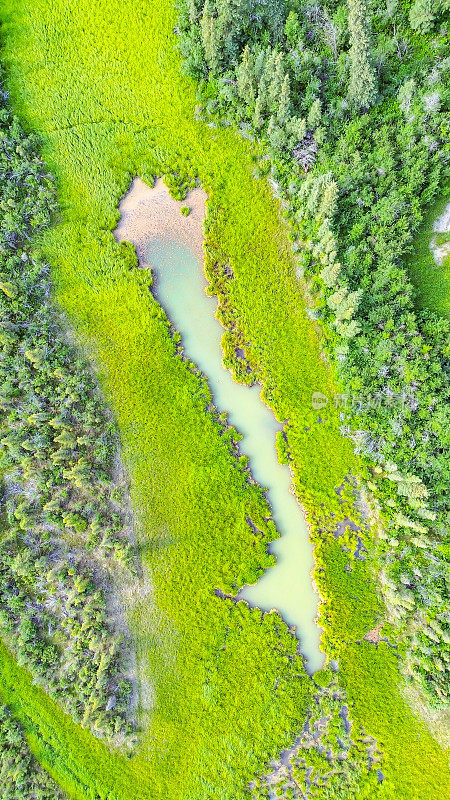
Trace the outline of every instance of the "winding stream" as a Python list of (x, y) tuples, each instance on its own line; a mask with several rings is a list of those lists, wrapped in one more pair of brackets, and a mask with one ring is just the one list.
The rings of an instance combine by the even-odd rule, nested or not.
[[(277, 609), (288, 624), (296, 626), (301, 651), (307, 660), (307, 670), (312, 673), (322, 667), (324, 655), (320, 648), (320, 631), (315, 621), (319, 600), (311, 581), (313, 555), (304, 514), (293, 493), (289, 468), (278, 462), (275, 444), (276, 431), (282, 429), (271, 410), (262, 402), (259, 386), (249, 387), (236, 383), (222, 364), (221, 340), (223, 329), (216, 317), (217, 300), (205, 293), (207, 282), (203, 270), (198, 238), (192, 240), (187, 227), (195, 228), (195, 215), (201, 216), (200, 204), (196, 202), (189, 217), (183, 217), (179, 210), (180, 204), (170, 198), (165, 188), (159, 181), (154, 189), (142, 188), (141, 183), (132, 188), (121, 204), (122, 218), (116, 232), (116, 238), (125, 238), (134, 243), (141, 265), (151, 267), (154, 275), (154, 294), (174, 326), (181, 334), (186, 355), (197, 364), (206, 376), (218, 410), (227, 412), (229, 422), (244, 436), (239, 444), (242, 452), (249, 457), (251, 472), (256, 481), (266, 488), (275, 523), (282, 536), (269, 546), (276, 557), (276, 565), (266, 570), (255, 585), (242, 587), (237, 597), (264, 610)], [(153, 205), (144, 222), (144, 205), (150, 201), (153, 191)], [(172, 203), (176, 208), (176, 216), (169, 211)], [(139, 224), (139, 207), (143, 220)], [(158, 218), (164, 222), (158, 229)], [(138, 205), (138, 214), (132, 212)], [(133, 203), (133, 191), (137, 194)]]

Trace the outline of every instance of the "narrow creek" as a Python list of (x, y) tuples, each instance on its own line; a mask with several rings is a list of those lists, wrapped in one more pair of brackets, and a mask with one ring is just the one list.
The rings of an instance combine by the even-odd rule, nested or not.
[(295, 625), (302, 654), (306, 657), (308, 672), (312, 673), (322, 667), (324, 655), (320, 648), (320, 631), (315, 621), (319, 600), (311, 581), (313, 555), (304, 514), (293, 493), (289, 468), (278, 462), (275, 444), (276, 431), (282, 429), (271, 410), (262, 402), (259, 386), (248, 387), (235, 382), (230, 372), (223, 367), (221, 344), (223, 329), (216, 317), (217, 300), (205, 293), (207, 282), (204, 274), (198, 232), (202, 235), (204, 197), (200, 198), (196, 189), (187, 198), (192, 213), (186, 218), (179, 213), (181, 204), (172, 199), (160, 180), (152, 190), (136, 180), (119, 208), (123, 216), (115, 233), (117, 239), (131, 241), (135, 246), (141, 266), (151, 267), (154, 277), (154, 295), (181, 336), (186, 355), (197, 364), (207, 378), (216, 405), (220, 412), (226, 411), (229, 421), (243, 436), (239, 444), (241, 451), (249, 457), (251, 471), (255, 480), (267, 489), (267, 495), (275, 522), (281, 536), (269, 546), (276, 559), (276, 565), (266, 570), (256, 584), (243, 587), (237, 597), (264, 610), (277, 609), (289, 625)]

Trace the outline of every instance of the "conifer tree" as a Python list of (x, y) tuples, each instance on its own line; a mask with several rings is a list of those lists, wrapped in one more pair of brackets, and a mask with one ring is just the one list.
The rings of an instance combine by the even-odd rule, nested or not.
[(265, 76), (268, 80), (268, 104), (271, 111), (276, 111), (284, 79), (283, 54), (279, 53), (273, 52), (268, 60), (267, 59), (265, 70)]
[(350, 101), (359, 108), (363, 107), (368, 108), (373, 102), (377, 92), (377, 83), (375, 71), (371, 61), (369, 20), (365, 0), (347, 0), (348, 14), (348, 23), (350, 34), (350, 78), (348, 94)]
[(262, 127), (263, 122), (262, 109), (262, 103), (260, 94), (258, 93), (256, 100), (253, 116), (253, 120), (252, 120), (254, 128), (258, 130)]
[(260, 99), (261, 111), (265, 111), (269, 110), (269, 90), (272, 72), (273, 74), (275, 53), (268, 48), (266, 51), (261, 51), (257, 56), (255, 60), (255, 76), (258, 83), (258, 95)]
[(210, 70), (214, 75), (218, 70), (220, 57), (217, 24), (217, 20), (213, 15), (214, 8), (211, 0), (206, 0), (203, 10), (201, 22), (202, 41), (205, 53), (205, 59)]
[(306, 120), (303, 118), (295, 116), (291, 116), (287, 124), (287, 129), (290, 135), (294, 138), (296, 143), (300, 142), (304, 139), (306, 132)]
[(433, 26), (434, 18), (433, 0), (415, 0), (409, 11), (409, 17), (410, 25), (413, 30), (423, 34), (429, 32)]
[(311, 129), (315, 129), (319, 124), (321, 119), (322, 113), (321, 102), (319, 98), (316, 98), (312, 104), (309, 110), (307, 118), (307, 126)]
[(282, 125), (285, 124), (288, 118), (290, 105), (290, 87), (289, 76), (290, 75), (286, 74), (283, 81), (279, 98), (278, 104), (277, 115), (277, 119), (278, 123)]
[(331, 219), (336, 211), (338, 192), (337, 184), (335, 180), (330, 180), (326, 183), (319, 206), (318, 211), (319, 216), (324, 219)]
[(295, 47), (299, 38), (300, 34), (300, 27), (298, 17), (298, 15), (295, 11), (291, 10), (288, 15), (286, 21), (284, 30), (288, 45), (291, 48)]
[(254, 64), (254, 73), (255, 79), (258, 83), (261, 80), (264, 70), (267, 53), (265, 49), (260, 49), (256, 54)]
[(253, 103), (255, 99), (255, 92), (253, 82), (253, 59), (252, 54), (248, 45), (246, 45), (243, 52), (241, 61), (236, 72), (238, 93), (241, 99), (249, 105)]
[(197, 19), (197, 14), (198, 14), (195, 0), (188, 0), (188, 9), (189, 19), (192, 26), (196, 21)]

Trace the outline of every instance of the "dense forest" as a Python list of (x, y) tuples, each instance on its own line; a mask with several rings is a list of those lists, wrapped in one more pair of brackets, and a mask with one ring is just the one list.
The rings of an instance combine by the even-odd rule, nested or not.
[(186, 71), (198, 81), (198, 116), (212, 125), (235, 125), (243, 136), (262, 143), (256, 171), (267, 174), (291, 224), (293, 246), (297, 255), (299, 280), (305, 284), (310, 315), (321, 329), (323, 346), (335, 366), (342, 392), (333, 399), (340, 409), (341, 431), (351, 439), (366, 465), (365, 481), (384, 523), (377, 542), (382, 590), (389, 609), (400, 630), (405, 673), (419, 681), (433, 704), (443, 704), (448, 689), (450, 636), (445, 611), (447, 599), (445, 534), (448, 529), (450, 353), (449, 323), (431, 309), (418, 311), (404, 261), (426, 207), (447, 175), (450, 149), (449, 110), (448, 2), (388, 2), (385, 8), (362, 0), (329, 3), (233, 2), (226, 0), (183, 0), (179, 4), (179, 40)]
[(118, 478), (118, 442), (115, 427), (96, 386), (95, 378), (75, 347), (66, 340), (59, 317), (51, 302), (48, 266), (30, 249), (31, 235), (48, 225), (56, 209), (54, 181), (39, 156), (37, 137), (26, 135), (8, 108), (6, 93), (2, 93), (0, 140), (0, 206), (2, 210), (0, 234), (0, 342), (1, 346), (0, 433), (2, 528), (0, 543), (0, 630), (17, 659), (83, 725), (118, 746), (133, 739), (129, 710), (131, 684), (124, 674), (125, 650), (131, 646), (111, 627), (104, 591), (109, 561), (114, 558), (124, 570), (136, 573), (136, 555), (128, 537), (129, 523), (126, 505), (126, 484)]

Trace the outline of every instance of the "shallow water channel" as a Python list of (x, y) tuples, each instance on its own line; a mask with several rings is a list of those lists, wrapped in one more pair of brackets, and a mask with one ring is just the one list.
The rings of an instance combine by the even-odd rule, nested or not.
[(221, 338), (224, 330), (215, 316), (217, 301), (205, 293), (207, 283), (200, 260), (189, 247), (172, 238), (150, 238), (146, 245), (146, 263), (152, 268), (155, 280), (154, 293), (174, 326), (181, 334), (186, 355), (198, 365), (207, 378), (216, 405), (220, 412), (226, 411), (230, 423), (244, 436), (239, 444), (241, 451), (249, 457), (251, 472), (256, 481), (266, 488), (275, 523), (282, 536), (270, 545), (270, 550), (276, 555), (277, 565), (266, 570), (255, 585), (243, 587), (237, 596), (264, 610), (277, 609), (288, 624), (296, 626), (302, 653), (307, 659), (308, 672), (314, 672), (322, 666), (324, 656), (320, 648), (320, 632), (314, 620), (317, 612), (318, 597), (312, 586), (310, 571), (313, 565), (313, 555), (304, 514), (291, 490), (292, 484), (288, 467), (278, 462), (275, 446), (276, 431), (281, 428), (273, 413), (261, 400), (259, 386), (249, 387), (235, 383), (230, 372), (222, 366)]

